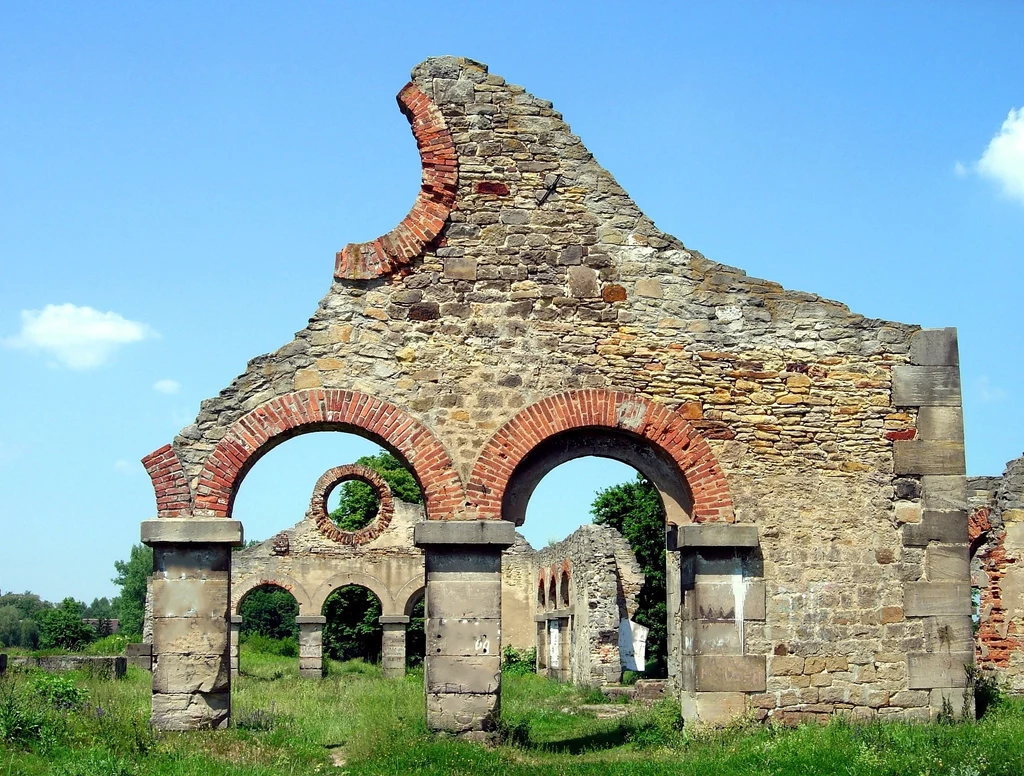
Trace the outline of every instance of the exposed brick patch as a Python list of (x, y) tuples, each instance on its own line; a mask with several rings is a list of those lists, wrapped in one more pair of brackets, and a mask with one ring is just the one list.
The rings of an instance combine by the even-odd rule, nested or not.
[(627, 297), (626, 291), (623, 286), (616, 284), (606, 284), (602, 290), (602, 297), (605, 302), (614, 302), (625, 301)]
[(158, 517), (172, 517), (191, 513), (191, 493), (180, 462), (171, 444), (166, 444), (143, 458), (142, 463), (150, 476), (156, 495)]
[(977, 541), (986, 533), (991, 530), (992, 526), (989, 519), (991, 512), (990, 507), (979, 507), (973, 510), (969, 518), (968, 533), (970, 546), (974, 547)]
[(912, 428), (906, 429), (889, 431), (884, 434), (884, 438), (891, 441), (900, 441), (913, 440), (916, 436), (916, 429)]
[(335, 278), (340, 279), (368, 279), (388, 274), (418, 257), (438, 237), (455, 204), (458, 176), (457, 156), (452, 138), (442, 113), (431, 99), (410, 82), (396, 95), (400, 108), (409, 121), (421, 156), (422, 181), (419, 193), (411, 210), (394, 229), (372, 241), (349, 245), (336, 255)]
[[(332, 468), (319, 478), (314, 488), (310, 503), (309, 514), (322, 534), (333, 541), (345, 545), (357, 545), (367, 543), (377, 538), (390, 524), (394, 511), (394, 501), (390, 486), (378, 473), (368, 467), (356, 464), (352, 464)], [(332, 489), (342, 483), (351, 480), (359, 480), (365, 482), (375, 491), (378, 501), (378, 508), (376, 517), (370, 524), (356, 531), (343, 530), (331, 519), (327, 507), (327, 500)]]
[(500, 519), (505, 490), (515, 469), (536, 446), (549, 437), (573, 429), (598, 428), (623, 430), (641, 436), (666, 453), (674, 460), (693, 494), (693, 518), (695, 522), (733, 522), (735, 518), (733, 505), (724, 475), (708, 443), (689, 423), (676, 413), (641, 396), (628, 393), (591, 389), (565, 392), (544, 399), (522, 410), (491, 437), (476, 462), (466, 489), (470, 504), (476, 507), (480, 519)]
[(983, 668), (1007, 668), (1014, 653), (1024, 649), (1024, 645), (1017, 631), (1017, 623), (1009, 618), (1002, 599), (1002, 581), (1008, 568), (1016, 563), (1016, 559), (1008, 557), (1002, 542), (1003, 537), (999, 537), (998, 543), (986, 552), (982, 559), (982, 568), (988, 579), (988, 585), (980, 589), (980, 620), (975, 639), (977, 664)]
[(254, 409), (231, 425), (208, 458), (200, 475), (195, 500), (195, 514), (230, 516), (237, 488), (246, 473), (265, 452), (291, 437), (314, 431), (336, 430), (356, 433), (381, 442), (399, 454), (409, 465), (423, 490), (428, 518), (447, 519), (453, 517), (464, 501), (462, 483), (446, 450), (429, 429), (397, 406), (359, 392), (318, 388), (297, 391), (277, 397)]
[(509, 187), (503, 183), (495, 181), (481, 181), (476, 183), (474, 189), (477, 194), (489, 194), (499, 196), (507, 196), (510, 192)]

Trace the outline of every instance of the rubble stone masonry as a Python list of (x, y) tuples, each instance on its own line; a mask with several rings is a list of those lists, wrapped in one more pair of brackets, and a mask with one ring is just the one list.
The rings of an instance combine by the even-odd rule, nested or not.
[[(424, 160), (422, 191), (408, 217), (386, 236), (344, 248), (335, 261), (333, 283), (306, 327), (278, 351), (257, 358), (219, 395), (203, 402), (195, 422), (145, 460), (157, 492), (158, 522), (179, 517), (206, 522), (230, 518), (233, 496), (249, 468), (271, 447), (306, 431), (339, 430), (370, 436), (406, 460), (424, 489), (428, 521), (521, 520), (531, 483), (552, 462), (597, 452), (628, 460), (656, 481), (671, 524), (726, 523), (754, 529), (754, 546), (714, 549), (677, 547), (680, 591), (671, 600), (684, 609), (717, 590), (716, 552), (758, 566), (752, 582), (765, 592), (764, 618), (730, 622), (738, 646), (706, 662), (680, 651), (676, 678), (697, 715), (715, 719), (753, 708), (777, 715), (928, 717), (963, 691), (963, 662), (971, 661), (969, 580), (962, 561), (968, 539), (956, 332), (864, 318), (838, 303), (791, 290), (716, 263), (656, 228), (550, 105), (471, 60), (442, 56), (417, 65), (399, 98)], [(430, 536), (428, 588), (456, 590), (452, 567), (484, 576), (502, 538), (482, 532)], [(430, 723), (458, 730), (484, 730), (497, 712), (499, 684), (487, 676), (460, 711), (431, 706)], [(485, 535), (493, 538), (463, 558), (444, 548)], [(475, 615), (488, 622), (500, 602), (489, 592)], [(455, 703), (457, 688), (435, 703)]]

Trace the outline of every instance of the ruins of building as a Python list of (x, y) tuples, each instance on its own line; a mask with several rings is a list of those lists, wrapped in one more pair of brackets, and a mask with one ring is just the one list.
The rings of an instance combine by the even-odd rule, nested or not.
[[(387, 483), (373, 470), (356, 464), (332, 468), (315, 485), (308, 512), (296, 525), (255, 546), (231, 553), (231, 594), (230, 669), (237, 676), (243, 601), (254, 590), (273, 585), (290, 593), (298, 605), (299, 676), (322, 677), (324, 609), (331, 592), (351, 584), (369, 589), (381, 603), (381, 662), (385, 678), (404, 675), (406, 663), (406, 632), (414, 607), (424, 594), (424, 554), (413, 541), (414, 527), (424, 519), (423, 507), (396, 499)], [(562, 680), (597, 686), (620, 681), (624, 668), (619, 649), (620, 630), (636, 610), (636, 596), (645, 580), (627, 541), (613, 528), (585, 525), (557, 545), (536, 552), (520, 534), (502, 554), (501, 642), (520, 649), (536, 647), (541, 672)], [(374, 488), (379, 506), (374, 521), (360, 532), (342, 532), (329, 517), (325, 503), (331, 488), (349, 479), (360, 479)], [(548, 672), (548, 628), (535, 629), (534, 622), (552, 623), (565, 653), (555, 652), (553, 671)], [(551, 597), (547, 597), (547, 585), (534, 600), (534, 579), (551, 579)]]
[(965, 664), (972, 662), (970, 583), (965, 565), (944, 560), (967, 555), (965, 472), (956, 332), (863, 318), (844, 306), (718, 265), (654, 226), (549, 104), (465, 58), (443, 57), (424, 61), (397, 97), (422, 154), (423, 182), (412, 211), (389, 233), (338, 252), (331, 287), (305, 328), (285, 347), (251, 362), (172, 442), (143, 459), (156, 489), (157, 518), (143, 522), (142, 537), (155, 550), (153, 723), (160, 728), (223, 726), (230, 715), (230, 547), (242, 541), (231, 507), (242, 478), (265, 452), (301, 433), (328, 430), (356, 432), (377, 442), (406, 462), (424, 491), (426, 519), (414, 527), (414, 542), (425, 552), (427, 721), (430, 728), (479, 733), (492, 726), (500, 704), (501, 559), (537, 482), (557, 464), (586, 454), (613, 457), (633, 466), (654, 483), (664, 504), (671, 551), (668, 572), (670, 671), (686, 719), (720, 720), (748, 711), (797, 721), (833, 713), (928, 720), (947, 703), (961, 709)]
[(1024, 693), (1024, 456), (1009, 462), (1001, 477), (971, 478), (968, 483), (972, 564), (972, 582), (977, 596), (977, 625), (976, 644), (978, 669), (993, 673), (1001, 686), (1016, 693)]

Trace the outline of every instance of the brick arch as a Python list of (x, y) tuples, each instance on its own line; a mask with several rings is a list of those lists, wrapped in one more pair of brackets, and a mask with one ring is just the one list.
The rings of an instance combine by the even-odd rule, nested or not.
[(435, 103), (414, 84), (409, 83), (396, 95), (400, 108), (409, 121), (421, 156), (422, 178), (420, 190), (412, 209), (394, 229), (372, 241), (350, 244), (336, 254), (335, 279), (369, 279), (390, 273), (421, 255), (427, 246), (439, 235), (455, 204), (458, 176), (457, 154), (443, 115)]
[(181, 464), (171, 444), (166, 444), (143, 458), (142, 462), (151, 479), (156, 496), (158, 517), (172, 517), (189, 514), (191, 507), (191, 493)]
[(393, 597), (386, 583), (375, 576), (356, 570), (349, 570), (340, 572), (321, 584), (313, 596), (312, 605), (317, 614), (322, 614), (328, 598), (337, 589), (348, 586), (358, 586), (367, 589), (377, 597), (381, 604), (382, 615), (403, 614), (397, 608)]
[(451, 518), (464, 499), (463, 487), (449, 454), (431, 431), (400, 408), (390, 403), (359, 392), (327, 389), (310, 389), (296, 391), (277, 397), (257, 407), (232, 424), (207, 459), (198, 480), (194, 504), (194, 515), (230, 516), (235, 495), (244, 476), (260, 457), (277, 445), (295, 436), (316, 431), (346, 431), (368, 437), (385, 445), (408, 463), (423, 492), (427, 515), (439, 519)]
[(602, 429), (622, 431), (639, 437), (658, 448), (672, 460), (685, 480), (693, 496), (693, 522), (733, 522), (736, 517), (725, 477), (707, 441), (677, 413), (644, 397), (629, 393), (592, 389), (566, 392), (548, 397), (525, 408), (492, 435), (476, 462), (467, 487), (467, 497), (481, 519), (501, 519), (505, 491), (516, 469), (533, 449), (546, 440), (571, 430)]
[(282, 589), (289, 593), (297, 601), (300, 615), (308, 614), (311, 604), (311, 599), (303, 586), (294, 578), (288, 575), (275, 573), (267, 577), (256, 575), (248, 577), (238, 584), (232, 592), (234, 603), (231, 610), (235, 614), (241, 614), (241, 607), (248, 595), (258, 588), (270, 586)]

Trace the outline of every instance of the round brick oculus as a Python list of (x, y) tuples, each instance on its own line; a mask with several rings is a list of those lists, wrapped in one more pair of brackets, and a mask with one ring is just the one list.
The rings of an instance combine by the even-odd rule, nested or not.
[[(310, 518), (314, 520), (320, 532), (329, 539), (343, 545), (358, 545), (367, 543), (377, 538), (389, 525), (394, 512), (394, 501), (391, 489), (387, 482), (374, 470), (358, 464), (352, 464), (331, 468), (318, 479), (312, 494), (309, 511)], [(374, 491), (378, 500), (378, 508), (376, 517), (370, 524), (356, 531), (349, 531), (342, 529), (331, 519), (327, 506), (328, 498), (333, 489), (342, 483), (350, 480), (359, 480), (370, 486)]]

